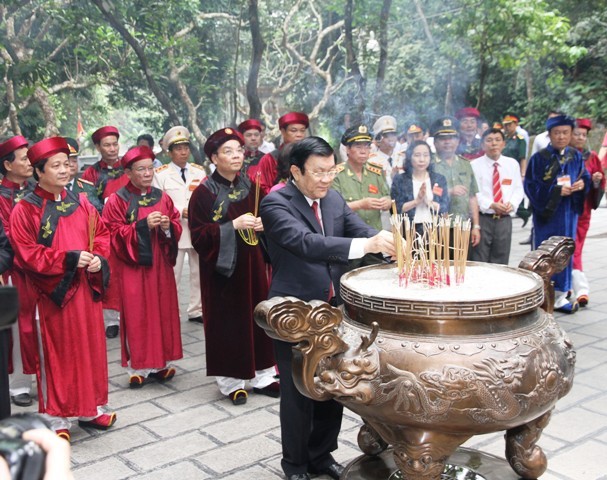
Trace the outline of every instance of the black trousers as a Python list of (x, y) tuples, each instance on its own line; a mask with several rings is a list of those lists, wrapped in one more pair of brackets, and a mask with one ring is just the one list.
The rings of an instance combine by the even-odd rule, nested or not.
[(9, 387), (8, 365), (9, 361), (9, 347), (10, 329), (0, 330), (0, 420), (9, 417), (11, 414), (11, 407)]
[(281, 395), (280, 400), (280, 417), (283, 458), (281, 464), (286, 476), (307, 473), (310, 469), (320, 470), (330, 465), (335, 461), (330, 453), (337, 449), (337, 440), (341, 427), (343, 406), (333, 400), (321, 402), (310, 399), (299, 392), (293, 382), (292, 371), (292, 344), (275, 340), (274, 344), (275, 356), (279, 370)]

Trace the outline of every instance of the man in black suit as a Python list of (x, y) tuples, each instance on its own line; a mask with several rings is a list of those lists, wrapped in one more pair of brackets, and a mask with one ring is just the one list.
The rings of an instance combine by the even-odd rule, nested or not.
[[(267, 196), (261, 203), (260, 214), (264, 227), (273, 270), (269, 296), (294, 296), (306, 301), (317, 299), (327, 301), (335, 305), (339, 303), (339, 279), (350, 259), (360, 258), (367, 253), (381, 253), (394, 254), (392, 235), (386, 231), (378, 232), (363, 222), (346, 204), (342, 196), (330, 187), (337, 172), (332, 147), (320, 137), (309, 137), (298, 142), (293, 146), (290, 159), (291, 178), (285, 187)], [(281, 395), (280, 414), (283, 456), (282, 467), (288, 480), (308, 480), (310, 473), (325, 474), (337, 480), (344, 469), (330, 454), (337, 448), (337, 439), (341, 426), (342, 406), (334, 401), (320, 402), (309, 399), (300, 393), (293, 383), (291, 363), (292, 359), (292, 344), (274, 340), (275, 354), (280, 374)]]

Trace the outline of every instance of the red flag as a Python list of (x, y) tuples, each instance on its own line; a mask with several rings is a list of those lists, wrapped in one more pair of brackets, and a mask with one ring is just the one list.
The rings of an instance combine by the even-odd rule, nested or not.
[(78, 109), (77, 129), (77, 138), (81, 138), (85, 136), (85, 131), (83, 127), (80, 114), (80, 110)]

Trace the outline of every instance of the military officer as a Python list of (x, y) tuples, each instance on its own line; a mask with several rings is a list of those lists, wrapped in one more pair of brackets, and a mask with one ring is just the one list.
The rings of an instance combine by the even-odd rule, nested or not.
[(342, 194), (349, 207), (357, 213), (365, 223), (378, 230), (382, 230), (381, 211), (389, 210), (391, 203), (389, 191), (383, 175), (382, 165), (369, 161), (371, 143), (372, 139), (367, 126), (363, 125), (350, 127), (343, 135), (340, 143), (346, 147), (347, 161), (337, 166), (338, 173), (333, 184), (333, 188)]
[(69, 155), (68, 157), (70, 169), (70, 180), (66, 186), (66, 189), (72, 191), (77, 194), (84, 193), (89, 201), (98, 211), (101, 214), (103, 206), (97, 195), (97, 191), (94, 184), (90, 181), (79, 178), (78, 169), (79, 144), (75, 139), (66, 137), (69, 149)]
[(185, 126), (175, 126), (168, 130), (163, 138), (163, 142), (170, 158), (171, 162), (156, 169), (153, 181), (154, 186), (167, 193), (172, 200), (176, 209), (180, 212), (183, 231), (178, 244), (178, 253), (174, 270), (177, 287), (179, 286), (185, 257), (187, 253), (190, 271), (189, 280), (190, 296), (187, 312), (189, 321), (203, 323), (202, 312), (198, 253), (193, 249), (188, 224), (188, 207), (191, 195), (206, 177), (203, 167), (197, 164), (189, 162), (190, 154), (190, 133)]
[(372, 162), (382, 165), (385, 175), (387, 185), (390, 187), (392, 183), (392, 178), (403, 171), (404, 155), (404, 151), (397, 149), (397, 123), (395, 117), (386, 115), (379, 118), (373, 126), (373, 132), (377, 147), (376, 151), (372, 152), (369, 158)]
[(506, 140), (506, 145), (502, 153), (503, 156), (514, 158), (519, 163), (521, 171), (521, 176), (524, 177), (526, 168), (526, 143), (524, 137), (517, 132), (517, 128), (519, 123), (519, 119), (516, 115), (508, 114), (503, 117), (502, 123), (505, 132)]

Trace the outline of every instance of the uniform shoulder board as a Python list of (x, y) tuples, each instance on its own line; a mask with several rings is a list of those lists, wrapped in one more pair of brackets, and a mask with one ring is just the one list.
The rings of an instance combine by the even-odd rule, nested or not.
[(520, 134), (517, 133), (516, 135), (516, 139), (517, 138), (521, 140), (524, 140), (524, 137)]
[(196, 163), (192, 163), (188, 164), (192, 167), (193, 167), (197, 169), (202, 170), (204, 171), (204, 167)]
[(344, 171), (345, 167), (345, 163), (341, 163), (337, 165), (336, 166), (336, 172), (339, 173), (343, 171)]
[(80, 182), (82, 184), (86, 184), (94, 187), (95, 186), (93, 182), (80, 178), (79, 179), (78, 177), (77, 182)]
[(383, 174), (383, 170), (382, 166), (377, 164), (373, 162), (367, 161), (366, 166), (367, 170), (378, 175), (382, 175)]
[(163, 171), (169, 168), (169, 166), (170, 165), (166, 164), (161, 166), (155, 169), (155, 173), (158, 173)]

